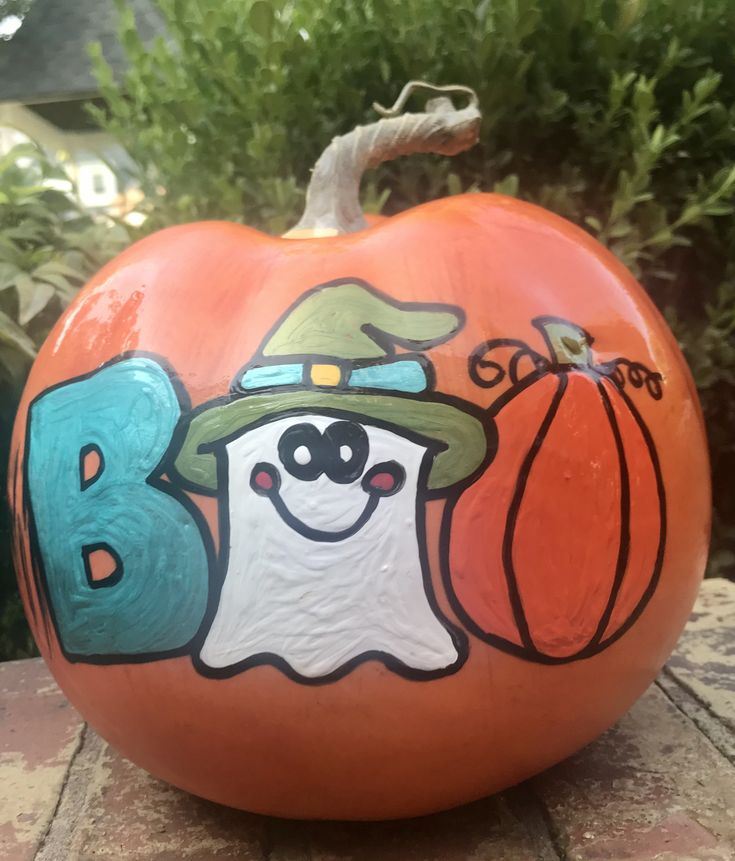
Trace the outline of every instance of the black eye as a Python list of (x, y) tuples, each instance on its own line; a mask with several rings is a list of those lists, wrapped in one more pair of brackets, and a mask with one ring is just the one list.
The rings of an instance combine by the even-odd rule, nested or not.
[(325, 469), (326, 447), (322, 435), (314, 425), (306, 423), (302, 423), (291, 426), (283, 433), (278, 444), (278, 451), (280, 459), (285, 469), (292, 475), (300, 480), (311, 481), (316, 480)]
[(329, 478), (336, 483), (350, 483), (360, 476), (365, 466), (369, 451), (369, 442), (366, 432), (359, 424), (348, 421), (342, 421), (331, 424), (324, 432), (324, 437), (330, 445), (329, 457), (324, 470)]

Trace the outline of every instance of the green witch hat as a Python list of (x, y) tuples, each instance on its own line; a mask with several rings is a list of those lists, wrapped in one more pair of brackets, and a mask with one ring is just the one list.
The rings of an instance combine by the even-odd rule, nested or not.
[[(471, 405), (433, 393), (433, 367), (427, 357), (416, 350), (426, 350), (453, 337), (463, 325), (464, 313), (453, 305), (397, 302), (363, 283), (353, 280), (322, 285), (304, 294), (273, 327), (255, 357), (235, 376), (230, 397), (203, 404), (190, 420), (174, 469), (190, 484), (205, 492), (217, 490), (216, 446), (244, 431), (247, 427), (286, 414), (339, 410), (359, 420), (373, 420), (415, 433), (437, 448), (428, 479), (428, 489), (436, 491), (450, 487), (471, 475), (485, 459), (488, 447), (485, 423)], [(396, 354), (396, 344), (413, 352)]]

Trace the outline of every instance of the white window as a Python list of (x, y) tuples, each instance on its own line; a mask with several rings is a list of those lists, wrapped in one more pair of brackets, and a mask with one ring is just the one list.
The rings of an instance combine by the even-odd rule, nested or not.
[(106, 191), (106, 185), (104, 173), (98, 171), (92, 174), (92, 186), (93, 190), (96, 195), (103, 195)]

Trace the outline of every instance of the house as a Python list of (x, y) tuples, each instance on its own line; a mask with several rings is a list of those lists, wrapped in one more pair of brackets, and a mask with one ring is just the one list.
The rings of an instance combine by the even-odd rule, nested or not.
[[(88, 101), (102, 104), (87, 52), (87, 45), (94, 40), (101, 43), (105, 57), (117, 75), (125, 70), (124, 53), (117, 37), (117, 14), (113, 0), (33, 0), (19, 27), (17, 18), (6, 31), (6, 40), (0, 40), (0, 156), (17, 143), (31, 138), (54, 158), (62, 161), (71, 179), (75, 182), (81, 202), (89, 208), (110, 211), (124, 209), (125, 182), (119, 179), (132, 164), (125, 151), (106, 133), (94, 127), (84, 108)], [(144, 39), (163, 33), (163, 25), (152, 0), (129, 0)], [(16, 28), (9, 39), (7, 32)]]

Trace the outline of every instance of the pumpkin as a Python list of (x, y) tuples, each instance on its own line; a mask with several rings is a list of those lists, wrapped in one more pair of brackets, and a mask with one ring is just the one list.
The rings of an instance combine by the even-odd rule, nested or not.
[[(666, 531), (665, 492), (655, 445), (626, 387), (642, 389), (656, 401), (664, 396), (661, 375), (625, 358), (595, 366), (591, 350), (593, 338), (574, 324), (554, 318), (539, 318), (532, 322), (544, 336), (550, 355), (548, 359), (520, 341), (513, 346), (507, 370), (490, 356), (499, 349), (508, 351), (509, 342), (481, 344), (473, 359), (472, 372), (478, 385), (492, 389), (509, 377), (512, 384), (492, 406), (499, 430), (499, 454), (492, 468), (459, 498), (454, 514), (455, 526), (451, 533), (450, 582), (462, 618), (477, 635), (510, 652), (550, 663), (587, 657), (607, 647), (635, 621), (654, 589), (661, 571)], [(464, 556), (470, 532), (481, 521), (487, 538), (483, 562), (472, 561), (470, 569)], [(493, 506), (487, 507), (488, 486), (501, 490)]]
[(670, 653), (692, 607), (706, 557), (709, 503), (703, 427), (692, 383), (674, 338), (631, 274), (585, 232), (538, 207), (497, 195), (467, 194), (431, 202), (367, 227), (356, 197), (361, 171), (381, 160), (416, 151), (458, 152), (476, 141), (480, 118), (472, 92), (465, 107), (454, 107), (444, 93), (419, 114), (400, 113), (411, 84), (389, 116), (332, 141), (313, 173), (303, 220), (288, 237), (271, 237), (237, 224), (210, 222), (172, 227), (140, 240), (103, 268), (79, 294), (48, 337), (29, 375), (14, 429), (9, 478), (17, 572), (26, 612), (40, 651), (69, 700), (111, 745), (158, 777), (208, 799), (256, 812), (292, 817), (370, 819), (417, 815), (459, 804), (514, 784), (579, 749), (616, 720), (644, 690)]

